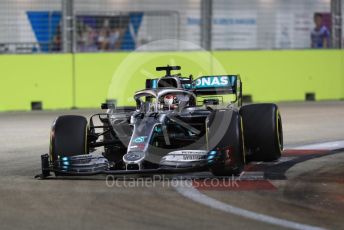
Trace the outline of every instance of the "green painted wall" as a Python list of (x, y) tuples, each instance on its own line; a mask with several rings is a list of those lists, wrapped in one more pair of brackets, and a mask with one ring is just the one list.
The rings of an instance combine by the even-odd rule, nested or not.
[[(274, 101), (297, 101), (304, 100), (305, 92), (316, 92), (316, 100), (339, 99), (344, 99), (344, 51), (338, 50), (296, 50), (292, 51), (229, 51), (201, 52), (150, 52), (128, 53), (77, 54), (28, 55), (0, 55), (0, 111), (15, 110), (29, 110), (31, 101), (43, 101), (43, 109), (71, 108), (75, 98), (75, 106), (79, 108), (94, 108), (107, 99), (118, 99), (120, 105), (133, 104), (132, 96), (135, 91), (143, 88), (146, 78), (159, 75), (155, 71), (155, 66), (167, 65), (182, 65), (182, 74), (187, 77), (190, 73), (196, 76), (211, 74), (240, 74), (244, 84), (244, 94), (251, 94), (255, 102)], [(73, 80), (75, 84), (75, 91), (73, 95)]]
[[(255, 102), (278, 101), (297, 101), (304, 100), (306, 92), (315, 92), (317, 100), (338, 99), (344, 99), (344, 52), (336, 50), (319, 50), (297, 51), (232, 51), (200, 52), (173, 52), (100, 54), (76, 54), (77, 84), (77, 107), (94, 107), (107, 98), (118, 98), (120, 104), (133, 104), (132, 96), (135, 91), (143, 88), (145, 79), (155, 75), (155, 66), (170, 64), (171, 65), (177, 64), (182, 66), (182, 74), (186, 76), (190, 74), (197, 76), (209, 74), (241, 74), (244, 86), (244, 94), (251, 94)], [(91, 96), (92, 88), (96, 94)]]
[(43, 109), (72, 108), (72, 55), (0, 55), (0, 111), (17, 110), (31, 110), (31, 101), (43, 101)]
[[(254, 101), (290, 101), (305, 100), (305, 92), (315, 92), (317, 100), (340, 99), (344, 99), (344, 64), (343, 60), (344, 56), (344, 52), (335, 50), (315, 50), (303, 51), (250, 51), (214, 52), (214, 57), (217, 58), (229, 73), (240, 73), (244, 84), (244, 94), (252, 94)], [(214, 65), (214, 73), (217, 74), (217, 69)]]
[(211, 56), (208, 52), (156, 52), (124, 53), (100, 54), (78, 54), (75, 56), (76, 70), (76, 107), (94, 107), (99, 105), (107, 99), (117, 99), (120, 105), (134, 104), (133, 97), (134, 92), (145, 87), (145, 80), (150, 77), (164, 75), (155, 71), (155, 66), (163, 66), (168, 64), (173, 65), (182, 65), (182, 75), (194, 74), (196, 76), (206, 74), (210, 74), (211, 70), (210, 60)]

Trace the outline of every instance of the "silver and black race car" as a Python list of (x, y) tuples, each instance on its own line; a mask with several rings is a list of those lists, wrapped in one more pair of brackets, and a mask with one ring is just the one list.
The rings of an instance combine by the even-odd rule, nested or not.
[(41, 178), (50, 177), (52, 172), (57, 176), (75, 176), (103, 174), (136, 174), (175, 173), (210, 170), (214, 175), (224, 176), (240, 174), (243, 170), (246, 162), (253, 161), (275, 161), (280, 157), (283, 146), (283, 138), (281, 117), (278, 108), (275, 104), (249, 104), (242, 107), (242, 83), (239, 75), (203, 76), (194, 80), (192, 76), (186, 77), (170, 72), (180, 70), (180, 66), (156, 67), (156, 71), (166, 71), (165, 76), (159, 78), (146, 80), (146, 89), (135, 92), (136, 107), (119, 107), (112, 103), (105, 103), (101, 105), (106, 112), (93, 115), (88, 121), (85, 117), (73, 115), (61, 116), (54, 121), (51, 132), (49, 154), (41, 155), (42, 169)]

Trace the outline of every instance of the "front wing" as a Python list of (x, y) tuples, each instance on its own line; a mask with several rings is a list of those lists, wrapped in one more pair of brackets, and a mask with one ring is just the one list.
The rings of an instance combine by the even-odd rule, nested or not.
[(113, 169), (109, 162), (102, 156), (92, 154), (67, 157), (63, 157), (52, 164), (49, 160), (49, 155), (45, 154), (41, 155), (41, 174), (34, 177), (42, 179), (52, 177), (51, 173), (60, 176), (83, 176), (106, 175), (128, 175), (141, 174), (139, 175), (148, 174), (167, 174), (184, 173), (208, 170), (209, 162), (208, 157), (212, 162), (216, 156), (212, 153), (207, 157), (195, 161), (182, 163), (177, 161), (168, 161), (169, 158), (175, 158), (175, 152), (172, 152), (171, 156), (164, 159), (158, 168), (151, 169), (129, 170), (121, 170)]

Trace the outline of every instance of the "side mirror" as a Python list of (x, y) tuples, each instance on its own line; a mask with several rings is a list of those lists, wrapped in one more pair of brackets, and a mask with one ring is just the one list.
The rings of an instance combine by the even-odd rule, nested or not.
[(105, 109), (103, 110), (108, 109), (115, 109), (115, 104), (113, 103), (102, 103), (101, 105), (101, 109)]

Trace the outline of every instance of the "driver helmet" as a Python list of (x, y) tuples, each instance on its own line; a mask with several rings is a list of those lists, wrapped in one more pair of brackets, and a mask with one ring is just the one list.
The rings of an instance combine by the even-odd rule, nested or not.
[(170, 94), (168, 94), (164, 96), (164, 105), (167, 107), (172, 108), (176, 108), (178, 103), (177, 100), (177, 99), (176, 95)]

